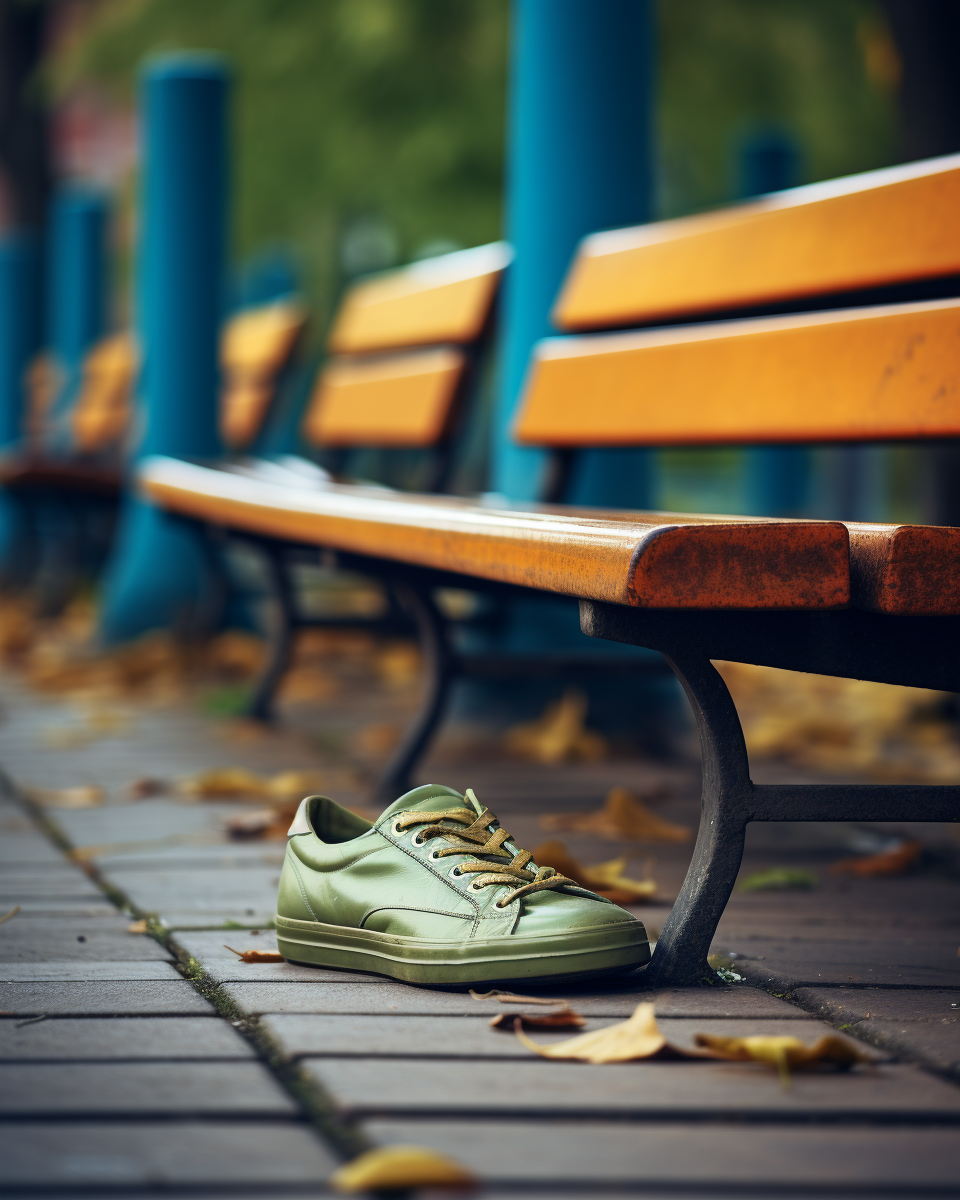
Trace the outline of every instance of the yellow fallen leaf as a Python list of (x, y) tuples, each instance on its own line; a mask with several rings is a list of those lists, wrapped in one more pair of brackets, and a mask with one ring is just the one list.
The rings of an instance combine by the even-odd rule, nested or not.
[(540, 825), (546, 829), (593, 833), (615, 839), (626, 838), (639, 841), (682, 843), (691, 840), (692, 831), (689, 827), (669, 822), (654, 812), (640, 799), (623, 787), (614, 787), (608, 794), (602, 810), (588, 813), (546, 814), (540, 817)]
[(433, 1150), (415, 1146), (396, 1145), (367, 1151), (334, 1172), (328, 1181), (334, 1189), (345, 1194), (380, 1189), (384, 1190), (423, 1187), (438, 1187), (467, 1188), (475, 1185), (476, 1179), (466, 1168)]
[(533, 721), (519, 724), (508, 730), (504, 736), (505, 749), (519, 757), (549, 765), (567, 761), (596, 761), (605, 757), (608, 749), (605, 739), (599, 734), (586, 728), (587, 699), (584, 693), (569, 688), (560, 700), (548, 706), (542, 716)]
[(564, 844), (556, 840), (541, 844), (533, 850), (533, 859), (538, 865), (551, 867), (585, 887), (619, 903), (632, 903), (653, 898), (658, 890), (654, 880), (634, 880), (623, 875), (627, 864), (626, 858), (622, 857), (592, 866), (583, 866), (568, 853)]
[(134, 934), (145, 934), (147, 931), (147, 923), (145, 919), (141, 919), (130, 923), (127, 927), (127, 932)]
[(25, 786), (24, 791), (29, 799), (44, 807), (50, 807), (74, 809), (94, 807), (102, 805), (106, 797), (104, 789), (95, 785), (81, 785), (72, 787), (55, 789)]
[(290, 770), (278, 774), (269, 779), (266, 784), (267, 791), (271, 797), (280, 800), (295, 800), (299, 803), (306, 796), (320, 792), (325, 785), (324, 778), (320, 772), (307, 770)]
[(21, 910), (21, 906), (17, 905), (0, 917), (0, 925), (5, 923), (17, 915)]
[(703, 1053), (684, 1051), (670, 1044), (656, 1025), (653, 1003), (643, 1002), (638, 1005), (629, 1019), (558, 1043), (542, 1045), (527, 1037), (519, 1027), (515, 1029), (516, 1036), (524, 1045), (543, 1057), (557, 1059), (582, 1061), (599, 1064), (658, 1058), (705, 1058)]
[(240, 960), (246, 963), (281, 963), (285, 961), (284, 956), (278, 952), (272, 951), (266, 951), (254, 949), (242, 951), (237, 950), (224, 944), (224, 947), (237, 955)]
[(241, 767), (229, 767), (210, 770), (181, 782), (178, 788), (182, 793), (199, 798), (211, 799), (228, 798), (247, 798), (262, 799), (269, 796), (269, 785), (267, 781), (253, 772)]
[(873, 1059), (848, 1041), (835, 1035), (825, 1035), (809, 1046), (793, 1036), (767, 1036), (727, 1037), (715, 1035), (696, 1034), (695, 1045), (708, 1049), (715, 1057), (735, 1061), (755, 1061), (769, 1064), (777, 1069), (783, 1086), (789, 1086), (789, 1070), (823, 1064), (831, 1064), (841, 1067), (849, 1067), (859, 1063), (871, 1063)]
[(496, 989), (481, 994), (469, 988), (469, 994), (473, 999), (482, 1001), (492, 999), (502, 1003), (525, 1003), (550, 1006), (559, 1005), (567, 1005), (568, 1001), (561, 999), (550, 999), (542, 997), (527, 996)]

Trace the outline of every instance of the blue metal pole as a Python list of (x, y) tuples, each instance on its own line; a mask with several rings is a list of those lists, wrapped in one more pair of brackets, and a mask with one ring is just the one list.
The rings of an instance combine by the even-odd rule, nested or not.
[[(576, 245), (584, 235), (599, 229), (648, 221), (651, 211), (652, 8), (648, 0), (514, 0), (513, 35), (507, 156), (506, 235), (517, 254), (506, 279), (502, 316), (502, 360), (493, 449), (493, 489), (515, 499), (537, 499), (543, 491), (545, 452), (512, 444), (510, 429), (534, 342), (553, 332), (549, 316)], [(644, 451), (591, 451), (580, 454), (567, 498), (576, 503), (634, 505), (648, 503)]]
[[(140, 339), (144, 358), (140, 391), (144, 432), (136, 455), (214, 456), (220, 451), (216, 422), (218, 383), (218, 339), (224, 304), (227, 215), (227, 73), (220, 61), (204, 55), (176, 55), (157, 60), (145, 71), (142, 94), (144, 127), (143, 230), (139, 266)], [(121, 528), (107, 578), (101, 617), (101, 633), (106, 641), (121, 641), (158, 626), (188, 624), (202, 600), (208, 577), (199, 532), (131, 495), (125, 502)]]
[[(749, 514), (771, 516), (800, 516), (806, 508), (810, 492), (811, 454), (809, 448), (801, 446), (767, 446), (749, 449), (746, 453), (745, 475), (746, 507)], [(740, 148), (738, 190), (741, 198), (746, 199), (796, 186), (799, 181), (799, 154), (795, 143), (789, 135), (776, 129), (754, 133)]]
[[(22, 436), (26, 402), (27, 370), (42, 345), (41, 256), (39, 239), (34, 234), (24, 232), (7, 235), (0, 243), (0, 447), (11, 447)], [(23, 504), (4, 490), (0, 490), (0, 579), (6, 583), (18, 582), (28, 564), (28, 525)]]

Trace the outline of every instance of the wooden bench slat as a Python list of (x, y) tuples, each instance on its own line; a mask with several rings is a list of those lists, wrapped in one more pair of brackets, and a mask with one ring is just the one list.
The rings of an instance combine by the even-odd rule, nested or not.
[(675, 516), (671, 514), (610, 513), (602, 517), (560, 509), (490, 509), (456, 498), (411, 495), (350, 486), (315, 488), (288, 487), (234, 472), (159, 457), (144, 461), (139, 476), (141, 487), (152, 500), (171, 511), (245, 531), (507, 583), (583, 597), (650, 607), (819, 609), (845, 605), (849, 597), (848, 537), (842, 523)]
[(883, 613), (909, 615), (945, 615), (960, 614), (960, 528), (943, 526), (889, 525), (847, 522), (850, 538), (852, 602), (859, 607)]
[(957, 437), (960, 430), (960, 301), (949, 300), (788, 316), (727, 321), (652, 330), (546, 339), (538, 348), (514, 434), (521, 443), (551, 446), (592, 446), (773, 443)]
[(237, 313), (225, 323), (221, 336), (220, 358), (224, 376), (219, 407), (219, 428), (224, 443), (235, 451), (253, 442), (263, 425), (280, 371), (286, 366), (305, 327), (308, 314), (304, 305), (294, 300), (281, 300)]
[(442, 343), (466, 344), (478, 338), (487, 320), (500, 277), (511, 256), (505, 243), (494, 243), (420, 262), (355, 283), (346, 295), (329, 338), (330, 349), (337, 354), (353, 354), (409, 346)]
[(367, 359), (336, 358), (324, 369), (318, 381), (304, 421), (304, 433), (310, 444), (328, 447), (388, 447), (427, 448), (439, 443), (449, 424), (455, 395), (467, 364), (464, 352), (454, 347), (439, 347), (427, 350)]
[(957, 235), (957, 216), (960, 211), (960, 154), (785, 191), (719, 212), (592, 235), (582, 242), (553, 314), (558, 328), (572, 331), (760, 304), (960, 273), (960, 239)]

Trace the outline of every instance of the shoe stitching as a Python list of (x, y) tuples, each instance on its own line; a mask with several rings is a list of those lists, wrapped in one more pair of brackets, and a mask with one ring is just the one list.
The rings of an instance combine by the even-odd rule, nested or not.
[(432, 908), (427, 908), (415, 906), (393, 904), (380, 906), (368, 910), (364, 915), (359, 923), (358, 928), (364, 928), (366, 920), (375, 913), (382, 911), (409, 911), (448, 916), (470, 921), (475, 920), (471, 915)]
[[(474, 908), (475, 914), (471, 936), (477, 932), (481, 916), (479, 903), (455, 885), (442, 873), (435, 869), (429, 862), (425, 861), (391, 836), (384, 832), (383, 828), (377, 827), (377, 831), (386, 841), (395, 846), (433, 874), (452, 890), (460, 898), (466, 899)], [(390, 819), (384, 820), (383, 824), (389, 824)]]
[(293, 855), (287, 855), (288, 859), (297, 882), (298, 887), (304, 904), (314, 921), (320, 921), (310, 903), (301, 877)]

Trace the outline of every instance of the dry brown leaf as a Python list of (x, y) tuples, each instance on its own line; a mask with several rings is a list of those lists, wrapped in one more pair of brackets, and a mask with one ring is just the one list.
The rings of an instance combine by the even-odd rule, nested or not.
[(653, 1004), (644, 1002), (638, 1005), (629, 1019), (558, 1043), (542, 1045), (527, 1037), (519, 1027), (515, 1029), (516, 1036), (527, 1047), (543, 1057), (565, 1060), (575, 1060), (599, 1064), (651, 1059), (702, 1058), (706, 1056), (703, 1052), (684, 1051), (669, 1044), (656, 1023)]
[(299, 802), (308, 795), (319, 793), (325, 785), (325, 775), (315, 770), (289, 770), (271, 777), (266, 784), (269, 795), (274, 799), (282, 801), (286, 800)]
[[(229, 837), (235, 840), (252, 840), (262, 838), (266, 838), (273, 827), (283, 822), (277, 822), (277, 816), (273, 809), (265, 809), (239, 815), (231, 818), (225, 822), (225, 827)], [(282, 832), (284, 834), (291, 821), (287, 820)]]
[(396, 725), (388, 723), (370, 725), (359, 731), (355, 736), (355, 749), (357, 754), (364, 758), (368, 757), (381, 758), (391, 753), (402, 737), (402, 730)]
[(365, 1152), (339, 1168), (330, 1178), (329, 1183), (336, 1190), (343, 1193), (354, 1193), (366, 1191), (431, 1187), (466, 1188), (475, 1186), (476, 1179), (465, 1167), (433, 1150), (415, 1146), (396, 1145), (384, 1147)]
[(853, 857), (837, 861), (830, 868), (830, 874), (847, 875), (863, 878), (876, 878), (900, 876), (904, 874), (919, 861), (922, 851), (922, 843), (918, 841), (907, 841), (892, 850), (872, 855)]
[(278, 952), (265, 951), (254, 949), (239, 951), (225, 944), (224, 947), (237, 955), (240, 960), (246, 963), (280, 963), (285, 961), (283, 955)]
[(133, 781), (127, 788), (127, 794), (132, 799), (144, 799), (166, 794), (171, 790), (171, 784), (167, 781), (162, 779), (145, 777)]
[(147, 933), (147, 922), (144, 918), (130, 923), (127, 927), (127, 932), (134, 934), (143, 934)]
[(605, 757), (608, 751), (606, 740), (599, 734), (585, 727), (588, 700), (584, 694), (569, 688), (560, 700), (548, 706), (540, 718), (511, 727), (504, 736), (504, 743), (507, 750), (519, 757), (548, 765), (569, 761), (597, 761)]
[(533, 852), (533, 860), (539, 865), (552, 867), (581, 885), (617, 903), (636, 903), (654, 898), (658, 889), (654, 880), (634, 880), (624, 875), (627, 863), (626, 857), (622, 857), (591, 866), (583, 866), (568, 853), (564, 844), (559, 841), (550, 841), (536, 847)]
[(793, 1036), (770, 1036), (760, 1035), (737, 1038), (703, 1034), (697, 1034), (694, 1039), (697, 1045), (710, 1051), (714, 1057), (732, 1061), (754, 1061), (767, 1064), (777, 1069), (782, 1085), (789, 1085), (789, 1070), (827, 1064), (842, 1067), (850, 1067), (859, 1063), (872, 1063), (872, 1058), (844, 1039), (835, 1035), (825, 1035), (809, 1046)]
[[(691, 839), (692, 831), (689, 827), (669, 822), (654, 812), (640, 799), (623, 787), (614, 787), (608, 794), (602, 810), (588, 813), (546, 814), (540, 817), (540, 825), (546, 829), (593, 833), (609, 838), (653, 842), (683, 843)], [(666, 795), (665, 790), (658, 795)]]
[(492, 999), (502, 1003), (526, 1003), (551, 1006), (562, 1005), (567, 1005), (568, 1001), (561, 999), (552, 999), (522, 995), (496, 989), (490, 991), (486, 993), (479, 993), (469, 988), (469, 995), (476, 1000), (485, 1000)]
[(103, 805), (106, 795), (104, 789), (95, 785), (81, 785), (60, 789), (53, 789), (27, 786), (23, 789), (28, 798), (41, 806), (71, 809), (95, 807)]
[(17, 905), (0, 917), (0, 925), (5, 923), (17, 915), (21, 910), (21, 906)]
[(585, 1017), (568, 1007), (564, 1006), (553, 1011), (538, 1013), (498, 1013), (487, 1022), (491, 1027), (514, 1031), (518, 1028), (560, 1028), (583, 1027), (586, 1023)]

